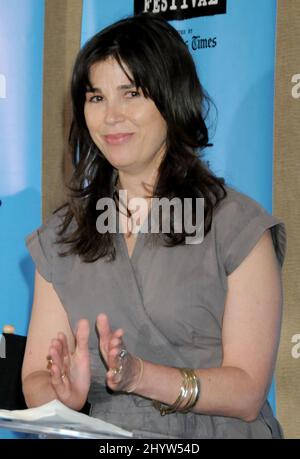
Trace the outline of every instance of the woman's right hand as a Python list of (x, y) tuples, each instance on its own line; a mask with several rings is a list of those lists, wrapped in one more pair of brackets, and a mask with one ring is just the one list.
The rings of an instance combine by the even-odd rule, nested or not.
[(48, 358), (50, 361), (50, 378), (51, 384), (57, 396), (57, 399), (72, 409), (79, 410), (83, 407), (86, 401), (91, 382), (90, 363), (88, 346), (89, 330), (89, 322), (83, 319), (78, 322), (75, 337), (75, 351), (70, 354), (67, 339), (64, 333), (58, 333), (57, 338), (52, 339), (48, 354)]

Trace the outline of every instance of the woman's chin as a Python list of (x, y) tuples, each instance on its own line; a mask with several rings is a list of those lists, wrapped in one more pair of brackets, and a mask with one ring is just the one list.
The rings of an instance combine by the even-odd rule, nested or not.
[(111, 157), (107, 159), (113, 167), (117, 169), (124, 170), (122, 169), (127, 170), (134, 167), (136, 164), (136, 162), (131, 159), (125, 158), (119, 158), (121, 157), (116, 158)]

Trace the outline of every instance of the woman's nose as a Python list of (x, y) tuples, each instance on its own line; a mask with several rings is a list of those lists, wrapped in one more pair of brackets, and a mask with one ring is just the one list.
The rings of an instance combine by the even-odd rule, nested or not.
[(114, 124), (116, 123), (124, 120), (124, 111), (122, 105), (119, 101), (115, 100), (116, 101), (108, 101), (106, 102), (105, 113), (105, 122), (108, 124)]

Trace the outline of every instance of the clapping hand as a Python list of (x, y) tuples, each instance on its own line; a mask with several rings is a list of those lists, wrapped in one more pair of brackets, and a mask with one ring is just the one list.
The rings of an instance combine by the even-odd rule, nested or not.
[(112, 332), (108, 318), (106, 314), (100, 314), (97, 318), (97, 327), (99, 334), (99, 343), (100, 351), (104, 359), (108, 369), (106, 376), (106, 382), (109, 388), (114, 391), (119, 391), (132, 392), (131, 388), (136, 386), (140, 374), (141, 368), (139, 359), (131, 355), (126, 349), (123, 339), (124, 332), (121, 328)]
[(78, 322), (75, 337), (75, 351), (70, 353), (66, 336), (64, 333), (58, 333), (57, 338), (52, 339), (48, 354), (48, 359), (49, 363), (48, 368), (51, 375), (51, 384), (57, 395), (57, 399), (72, 409), (79, 410), (84, 406), (90, 386), (91, 379), (88, 346), (89, 328), (89, 324), (87, 320), (83, 319)]

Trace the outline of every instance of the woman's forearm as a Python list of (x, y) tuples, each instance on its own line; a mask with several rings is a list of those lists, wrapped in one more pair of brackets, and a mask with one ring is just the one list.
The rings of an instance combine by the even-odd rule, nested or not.
[[(195, 371), (200, 381), (200, 396), (192, 411), (203, 414), (236, 417), (248, 421), (253, 421), (258, 416), (263, 399), (262, 394), (258, 395), (258, 391), (249, 375), (241, 369), (233, 367), (220, 367), (222, 368), (202, 369), (196, 369)], [(182, 381), (182, 377), (178, 369), (154, 364), (148, 361), (144, 361), (144, 368), (143, 375), (135, 392), (140, 395), (170, 405), (174, 403), (179, 394)]]
[(23, 392), (26, 404), (30, 408), (36, 407), (47, 403), (57, 398), (56, 394), (50, 381), (50, 373), (46, 371), (38, 371), (27, 375), (22, 384)]

